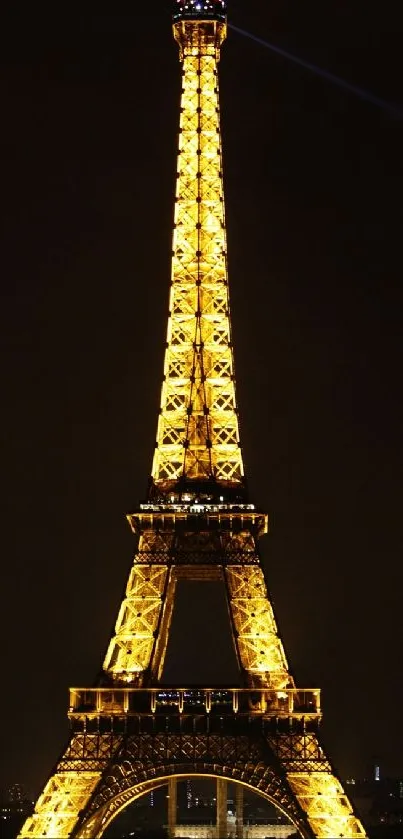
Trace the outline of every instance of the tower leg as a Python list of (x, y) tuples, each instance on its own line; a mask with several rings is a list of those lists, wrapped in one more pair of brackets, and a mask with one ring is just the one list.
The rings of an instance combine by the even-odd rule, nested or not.
[(236, 794), (236, 839), (242, 839), (243, 835), (243, 827), (244, 805), (244, 790), (241, 785), (237, 784), (235, 788)]
[(169, 839), (175, 839), (176, 830), (177, 814), (177, 778), (171, 778), (168, 783), (168, 835)]
[(227, 839), (227, 781), (219, 778), (217, 780), (216, 794), (217, 808), (217, 831), (216, 833), (217, 839)]

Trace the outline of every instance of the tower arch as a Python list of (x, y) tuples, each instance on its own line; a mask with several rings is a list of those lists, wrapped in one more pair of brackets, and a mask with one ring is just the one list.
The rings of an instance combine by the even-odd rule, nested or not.
[(275, 772), (268, 772), (266, 767), (257, 763), (251, 764), (246, 771), (231, 767), (183, 764), (177, 766), (168, 762), (156, 767), (150, 768), (142, 774), (140, 781), (135, 768), (126, 776), (124, 787), (120, 792), (111, 792), (111, 796), (102, 804), (94, 803), (94, 811), (77, 828), (73, 835), (75, 839), (102, 839), (108, 828), (119, 815), (136, 800), (165, 785), (172, 779), (179, 781), (195, 778), (202, 779), (220, 779), (239, 785), (264, 799), (274, 806), (292, 823), (301, 839), (311, 839), (312, 834), (304, 823), (301, 813), (296, 812), (294, 801), (285, 788), (280, 787)]

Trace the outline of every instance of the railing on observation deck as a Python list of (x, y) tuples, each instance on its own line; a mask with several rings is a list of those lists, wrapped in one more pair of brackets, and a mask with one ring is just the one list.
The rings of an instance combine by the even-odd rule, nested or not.
[(314, 689), (262, 690), (230, 688), (149, 688), (94, 688), (90, 689), (70, 688), (69, 717), (123, 716), (185, 714), (207, 714), (255, 716), (281, 718), (317, 718), (321, 717), (320, 702), (320, 690)]

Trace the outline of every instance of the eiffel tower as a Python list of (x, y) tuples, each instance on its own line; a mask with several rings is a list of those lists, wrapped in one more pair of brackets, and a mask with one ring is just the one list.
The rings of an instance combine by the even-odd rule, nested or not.
[[(155, 788), (169, 784), (169, 835), (175, 837), (176, 785), (178, 778), (211, 777), (217, 781), (218, 821), (213, 836), (227, 837), (225, 785), (235, 781), (237, 792), (237, 837), (242, 838), (242, 792), (245, 787), (264, 797), (288, 817), (301, 837), (362, 837), (366, 835), (320, 743), (320, 691), (296, 688), (279, 636), (259, 556), (258, 539), (268, 530), (267, 515), (249, 502), (239, 435), (229, 303), (217, 68), (227, 26), (225, 0), (176, 0), (173, 4), (173, 34), (179, 46), (182, 75), (178, 166), (168, 329), (157, 436), (147, 501), (127, 517), (138, 544), (117, 622), (96, 687), (70, 689), (70, 734), (68, 743), (20, 834), (21, 839), (36, 837), (100, 838), (120, 811)], [(224, 585), (240, 677), (238, 687), (164, 687), (160, 684), (178, 580), (220, 580)]]

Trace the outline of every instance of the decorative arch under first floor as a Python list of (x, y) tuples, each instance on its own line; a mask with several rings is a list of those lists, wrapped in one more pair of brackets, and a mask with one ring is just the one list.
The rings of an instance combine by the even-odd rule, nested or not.
[[(233, 839), (258, 839), (267, 835), (267, 826), (244, 826), (243, 811), (243, 794), (246, 789), (263, 798), (281, 812), (290, 822), (271, 828), (273, 834), (280, 839), (297, 836), (307, 839), (313, 836), (301, 822), (292, 799), (287, 800), (286, 790), (282, 789), (274, 773), (259, 764), (251, 764), (241, 780), (236, 779), (230, 770), (227, 775), (218, 766), (213, 769), (207, 766), (202, 767), (178, 766), (162, 766), (143, 773), (142, 780), (130, 777), (133, 773), (129, 773), (125, 778), (124, 789), (117, 791), (110, 790), (111, 796), (103, 803), (97, 802), (93, 813), (83, 821), (74, 835), (76, 839), (101, 839), (106, 833), (112, 822), (127, 808), (137, 800), (163, 786), (168, 786), (167, 805), (167, 823), (169, 839), (181, 836), (181, 832), (177, 823), (177, 783), (190, 779), (208, 779), (216, 781), (217, 791), (216, 825), (211, 827), (192, 826), (191, 832), (200, 839), (207, 836), (216, 839), (222, 839), (227, 836)], [(227, 783), (236, 783), (236, 814), (232, 824), (228, 823), (227, 800)], [(185, 834), (190, 835), (188, 825)]]
[[(85, 725), (83, 731), (73, 733), (68, 745), (38, 800), (34, 814), (24, 823), (19, 839), (97, 839), (104, 836), (109, 825), (130, 803), (174, 779), (185, 779), (197, 776), (237, 784), (263, 797), (288, 818), (302, 839), (365, 839), (366, 833), (331, 765), (323, 753), (316, 732), (300, 721), (287, 720), (285, 731), (278, 731), (281, 721), (256, 719), (248, 715), (235, 721), (222, 712), (206, 722), (203, 716), (190, 716), (183, 719), (169, 716), (131, 720), (132, 731), (119, 733), (117, 721), (109, 733), (90, 733)], [(224, 804), (221, 806), (221, 824), (225, 822)], [(237, 839), (245, 839), (239, 828)], [(214, 839), (222, 839), (228, 834), (224, 833)], [(221, 783), (222, 802), (225, 794)], [(174, 820), (172, 810), (170, 819), (173, 826)]]

